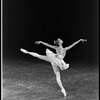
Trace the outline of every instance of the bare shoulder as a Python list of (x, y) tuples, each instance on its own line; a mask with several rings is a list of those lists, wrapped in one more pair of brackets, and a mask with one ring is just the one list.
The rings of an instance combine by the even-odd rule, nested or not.
[(67, 51), (68, 49), (68, 47), (63, 48), (64, 51)]

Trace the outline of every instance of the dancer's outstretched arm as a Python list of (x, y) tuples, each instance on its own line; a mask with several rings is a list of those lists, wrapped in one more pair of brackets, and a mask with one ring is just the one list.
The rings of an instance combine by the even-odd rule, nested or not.
[(40, 44), (40, 43), (44, 45), (53, 49), (56, 49), (56, 46), (51, 45), (47, 43), (40, 41), (36, 41), (35, 44)]
[(80, 42), (82, 41), (82, 43), (87, 42), (87, 40), (85, 39), (81, 39), (75, 42), (71, 45), (69, 46), (64, 48), (65, 50), (69, 50), (70, 49), (76, 45)]

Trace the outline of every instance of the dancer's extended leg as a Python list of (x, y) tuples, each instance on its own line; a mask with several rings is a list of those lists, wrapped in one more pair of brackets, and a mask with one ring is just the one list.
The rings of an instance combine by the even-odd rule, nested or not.
[(27, 50), (20, 48), (22, 49), (20, 49), (23, 53), (28, 54), (32, 56), (36, 57), (43, 60), (50, 62), (47, 56), (41, 55), (37, 54), (39, 53), (32, 52), (28, 52)]
[(53, 69), (56, 76), (56, 79), (58, 84), (61, 89), (61, 91), (64, 95), (65, 97), (66, 95), (66, 91), (63, 86), (61, 80), (60, 74), (60, 70), (58, 66), (56, 64), (52, 64)]

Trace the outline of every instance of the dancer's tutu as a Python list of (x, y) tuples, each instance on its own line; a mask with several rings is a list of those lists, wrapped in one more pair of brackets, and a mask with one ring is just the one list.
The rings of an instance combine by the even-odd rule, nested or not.
[(46, 49), (46, 54), (51, 62), (54, 63), (56, 63), (58, 67), (62, 70), (67, 70), (65, 69), (69, 68), (69, 64), (66, 64), (63, 59), (59, 59), (57, 58), (57, 54), (55, 54), (51, 51), (48, 49)]

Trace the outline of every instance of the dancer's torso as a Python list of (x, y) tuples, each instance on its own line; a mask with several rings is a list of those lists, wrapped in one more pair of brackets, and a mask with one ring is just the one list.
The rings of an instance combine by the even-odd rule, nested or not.
[(57, 52), (56, 57), (59, 59), (64, 59), (65, 55), (66, 55), (66, 51), (63, 49), (65, 48), (59, 47), (56, 48), (56, 54)]

